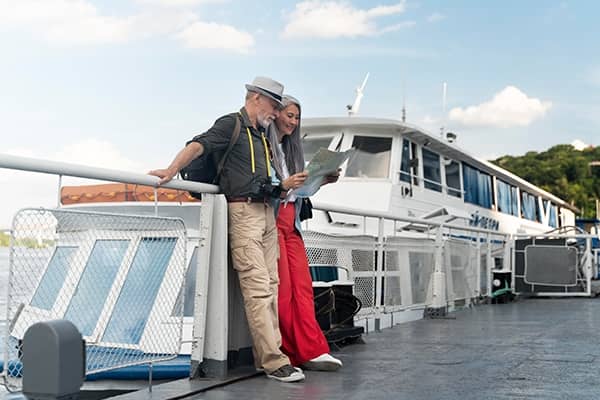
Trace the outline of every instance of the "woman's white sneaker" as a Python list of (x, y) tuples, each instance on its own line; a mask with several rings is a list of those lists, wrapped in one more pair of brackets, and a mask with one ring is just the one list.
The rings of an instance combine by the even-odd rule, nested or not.
[(327, 353), (326, 353), (310, 360), (302, 365), (305, 369), (321, 371), (335, 371), (342, 367), (342, 361), (334, 357)]

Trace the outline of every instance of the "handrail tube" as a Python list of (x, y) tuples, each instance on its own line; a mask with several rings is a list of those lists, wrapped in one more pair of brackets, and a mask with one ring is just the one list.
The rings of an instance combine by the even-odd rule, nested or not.
[(554, 233), (546, 234), (548, 233), (542, 234), (537, 234), (531, 233), (533, 234), (514, 234), (514, 239), (521, 239), (534, 238), (538, 239), (543, 238), (558, 238), (579, 239), (596, 238), (597, 236), (593, 234), (569, 234), (559, 233), (561, 234)]
[[(5, 168), (26, 171), (59, 175), (119, 182), (152, 186), (157, 188), (159, 180), (158, 177), (145, 174), (128, 172), (105, 168), (87, 166), (79, 164), (59, 162), (12, 155), (0, 153), (0, 168)], [(214, 185), (177, 179), (172, 179), (174, 180), (159, 186), (165, 188), (197, 192), (202, 193), (219, 193), (219, 187)]]
[(463, 230), (464, 231), (476, 232), (490, 234), (507, 237), (508, 234), (495, 231), (472, 227), (426, 220), (412, 217), (399, 216), (395, 214), (387, 212), (376, 212), (348, 207), (328, 204), (314, 201), (312, 208), (323, 211), (336, 212), (344, 214), (355, 215), (376, 218), (383, 218), (391, 220), (427, 225), (436, 227), (440, 227)]

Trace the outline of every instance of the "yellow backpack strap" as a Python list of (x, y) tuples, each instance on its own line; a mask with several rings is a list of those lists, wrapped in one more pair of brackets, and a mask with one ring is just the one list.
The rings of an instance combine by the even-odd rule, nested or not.
[(247, 126), (246, 129), (246, 130), (250, 148), (251, 164), (252, 173), (254, 174), (255, 172), (255, 165), (254, 148), (250, 130)]
[(267, 173), (268, 177), (271, 177), (271, 169), (269, 153), (269, 148), (265, 137), (263, 132), (261, 132), (261, 136), (263, 143), (265, 154), (266, 163), (267, 169)]

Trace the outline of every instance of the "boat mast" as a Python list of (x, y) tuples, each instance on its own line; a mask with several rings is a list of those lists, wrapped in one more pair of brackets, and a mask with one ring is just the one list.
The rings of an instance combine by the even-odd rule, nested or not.
[(402, 110), (401, 119), (403, 123), (406, 122), (406, 86), (404, 81), (402, 85), (403, 99)]
[(443, 139), (444, 137), (445, 126), (446, 118), (446, 107), (447, 87), (447, 83), (443, 81), (442, 102), (442, 125), (440, 129), (440, 135)]
[(353, 104), (351, 105), (347, 105), (348, 115), (351, 116), (355, 115), (358, 113), (363, 95), (363, 91), (366, 85), (367, 81), (369, 77), (369, 73), (367, 73), (360, 87), (356, 88), (356, 96)]

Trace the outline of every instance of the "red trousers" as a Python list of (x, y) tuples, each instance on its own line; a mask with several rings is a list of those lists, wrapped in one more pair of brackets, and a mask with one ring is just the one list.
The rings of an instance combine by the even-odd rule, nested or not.
[(276, 221), (280, 248), (280, 257), (278, 262), (279, 284), (278, 304), (279, 312), (279, 323), (282, 340), (281, 350), (288, 356), (292, 364), (298, 366), (324, 353), (329, 353), (329, 346), (316, 320), (312, 284), (304, 242), (301, 236), (294, 227), (295, 215), (295, 208), (293, 203), (286, 204), (282, 203), (279, 208), (278, 216)]

